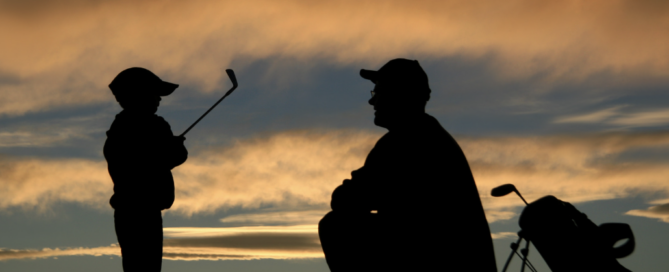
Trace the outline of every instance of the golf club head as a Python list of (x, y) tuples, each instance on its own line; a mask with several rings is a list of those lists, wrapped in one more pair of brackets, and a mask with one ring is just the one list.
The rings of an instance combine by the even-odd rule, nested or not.
[(491, 195), (495, 197), (499, 197), (504, 196), (511, 193), (512, 192), (516, 191), (516, 187), (512, 184), (505, 184), (492, 189), (491, 194)]
[(226, 72), (230, 79), (233, 84), (233, 87), (237, 87), (238, 85), (238, 83), (235, 75), (233, 70), (231, 69), (226, 69)]

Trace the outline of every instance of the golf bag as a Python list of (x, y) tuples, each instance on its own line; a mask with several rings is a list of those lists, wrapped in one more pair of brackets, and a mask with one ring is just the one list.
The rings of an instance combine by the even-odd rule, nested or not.
[[(632, 231), (628, 224), (618, 223), (607, 223), (597, 226), (582, 213), (569, 203), (560, 200), (553, 196), (547, 196), (528, 204), (513, 184), (506, 184), (494, 188), (491, 192), (492, 196), (499, 197), (515, 192), (527, 205), (521, 214), (519, 221), (521, 230), (518, 234), (519, 238), (517, 242), (511, 244), (512, 252), (509, 256), (502, 271), (506, 272), (508, 266), (514, 255), (519, 255), (523, 260), (521, 272), (527, 267), (536, 272), (536, 270), (527, 259), (530, 243), (533, 243), (549, 267), (553, 272), (584, 271), (627, 272), (630, 271), (618, 263), (617, 258), (626, 257), (634, 251), (635, 241)], [(516, 252), (523, 239), (527, 241), (525, 248), (521, 250), (522, 256)], [(616, 242), (627, 239), (623, 245), (614, 248)]]
[[(519, 221), (521, 229), (519, 235), (533, 244), (553, 272), (572, 271), (595, 271), (626, 272), (630, 271), (618, 263), (616, 259), (628, 256), (634, 251), (635, 243), (634, 236), (628, 224), (618, 223), (607, 223), (597, 226), (582, 213), (569, 203), (561, 201), (553, 196), (546, 196), (527, 205), (521, 214)], [(615, 243), (624, 239), (629, 240), (621, 246), (614, 248)]]

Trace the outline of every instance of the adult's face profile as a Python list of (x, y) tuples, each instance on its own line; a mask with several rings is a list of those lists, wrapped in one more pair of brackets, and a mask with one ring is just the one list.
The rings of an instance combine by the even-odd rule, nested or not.
[(389, 129), (410, 123), (417, 116), (425, 113), (425, 105), (429, 98), (429, 91), (427, 75), (420, 66), (417, 61), (405, 59), (393, 59), (383, 66), (377, 71), (361, 69), (360, 76), (375, 83), (374, 91), (375, 95), (368, 101), (370, 105), (374, 106), (375, 114), (374, 123), (378, 126)]
[(400, 119), (403, 114), (407, 114), (407, 108), (405, 103), (403, 103), (401, 95), (399, 91), (395, 90), (393, 86), (384, 83), (380, 81), (377, 81), (374, 89), (375, 95), (367, 102), (374, 107), (375, 113), (374, 124), (378, 126), (390, 129)]

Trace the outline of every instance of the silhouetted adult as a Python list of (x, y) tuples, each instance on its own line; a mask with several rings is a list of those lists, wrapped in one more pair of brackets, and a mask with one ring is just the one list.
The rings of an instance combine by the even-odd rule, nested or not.
[(172, 93), (179, 85), (163, 81), (149, 70), (142, 68), (130, 68), (123, 71), (113, 80), (109, 86), (123, 110), (117, 115), (109, 130), (104, 148), (104, 155), (108, 163), (108, 169), (114, 184), (114, 194), (109, 202), (114, 209), (115, 227), (119, 244), (121, 248), (123, 269), (127, 272), (135, 271), (152, 272), (161, 270), (163, 233), (161, 211), (170, 208), (174, 202), (175, 190), (171, 169), (185, 162), (187, 158), (187, 151), (184, 145), (185, 138), (174, 136), (169, 125), (163, 118), (155, 115), (162, 97)]
[(327, 262), (332, 272), (350, 271), (496, 271), (496, 266), (491, 236), (476, 186), (465, 156), (456, 142), (435, 118), (425, 113), (425, 106), (430, 97), (430, 90), (427, 76), (416, 60), (393, 59), (377, 71), (361, 70), (360, 75), (376, 84), (368, 104), (374, 105), (375, 113), (374, 123), (389, 130), (377, 143), (368, 156), (363, 167), (352, 172), (352, 178), (344, 181), (332, 194), (331, 211), (319, 222), (319, 234)]

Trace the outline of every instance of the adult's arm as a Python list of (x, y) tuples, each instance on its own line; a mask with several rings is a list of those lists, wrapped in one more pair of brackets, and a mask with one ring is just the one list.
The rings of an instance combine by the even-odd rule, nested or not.
[(397, 161), (394, 157), (395, 152), (393, 152), (394, 147), (392, 139), (388, 135), (384, 135), (377, 143), (368, 156), (363, 167), (352, 172), (351, 179), (344, 180), (342, 185), (336, 188), (332, 196), (331, 206), (333, 211), (342, 210), (350, 212), (355, 212), (368, 213), (372, 210), (379, 210), (383, 205), (384, 194), (387, 194), (388, 190), (387, 186), (393, 186), (388, 181), (393, 174), (404, 169), (395, 167)]

